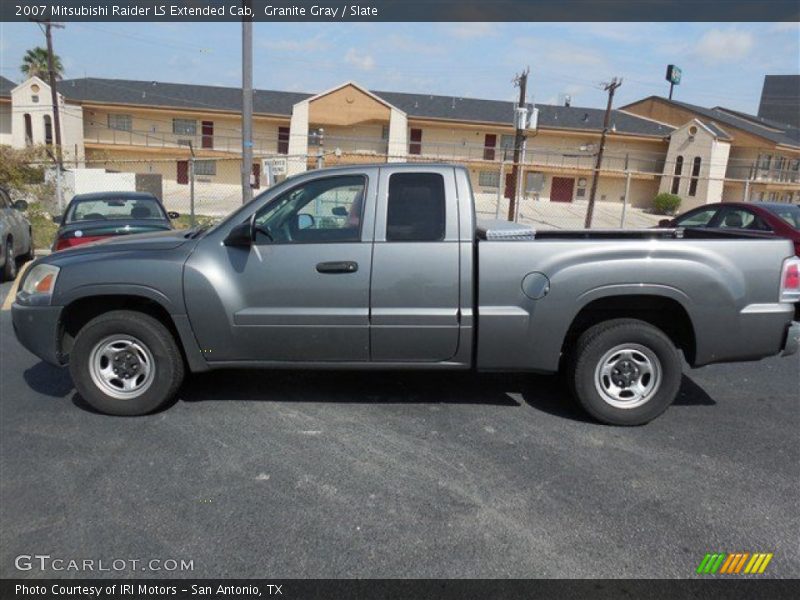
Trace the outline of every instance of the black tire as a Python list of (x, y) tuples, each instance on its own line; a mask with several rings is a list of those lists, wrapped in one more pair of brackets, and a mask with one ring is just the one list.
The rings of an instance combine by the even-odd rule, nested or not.
[[(78, 331), (70, 356), (69, 365), (71, 377), (79, 394), (95, 409), (105, 414), (131, 416), (148, 414), (164, 406), (174, 397), (184, 378), (184, 365), (181, 353), (171, 332), (160, 322), (151, 316), (135, 311), (118, 310), (106, 313), (93, 319)], [(91, 365), (95, 359), (96, 348), (106, 345), (109, 339), (133, 340), (142, 346), (152, 359), (138, 362), (140, 368), (143, 362), (151, 362), (152, 374), (149, 385), (134, 397), (120, 398), (109, 393), (93, 378)], [(118, 385), (122, 383), (123, 378), (117, 378)]]
[(20, 258), (22, 262), (26, 262), (31, 261), (35, 258), (35, 250), (33, 237), (31, 232), (29, 232), (29, 239), (30, 239), (28, 251), (23, 255)]
[(2, 281), (12, 281), (16, 278), (17, 272), (17, 264), (13, 249), (13, 242), (9, 237), (5, 242), (5, 262), (2, 271)]
[[(661, 414), (672, 404), (678, 392), (682, 377), (682, 365), (679, 353), (672, 341), (659, 329), (648, 323), (634, 319), (614, 319), (597, 324), (583, 333), (576, 342), (568, 364), (567, 380), (575, 399), (595, 419), (606, 424), (630, 426), (645, 424)], [(623, 376), (638, 377), (644, 388), (653, 381), (650, 393), (642, 393), (638, 400), (629, 383), (617, 387), (613, 377), (620, 377), (620, 368)], [(611, 365), (609, 374), (603, 378), (601, 363)], [(628, 399), (616, 397), (614, 390), (621, 390), (620, 394), (629, 394), (634, 397)], [(632, 347), (631, 360), (625, 360), (625, 350)], [(658, 375), (643, 375), (649, 371)]]

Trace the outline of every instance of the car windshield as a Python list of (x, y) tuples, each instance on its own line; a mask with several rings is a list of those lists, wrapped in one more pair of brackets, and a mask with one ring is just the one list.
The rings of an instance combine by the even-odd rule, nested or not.
[(96, 198), (81, 200), (74, 202), (67, 216), (66, 223), (81, 221), (122, 219), (151, 220), (164, 220), (166, 216), (157, 200), (149, 198)]
[(800, 207), (793, 205), (787, 205), (785, 206), (769, 206), (765, 208), (794, 228), (800, 230)]

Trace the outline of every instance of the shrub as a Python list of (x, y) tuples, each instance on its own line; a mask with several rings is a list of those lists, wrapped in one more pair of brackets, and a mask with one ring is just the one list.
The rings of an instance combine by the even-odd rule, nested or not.
[(680, 196), (669, 193), (659, 193), (654, 200), (654, 210), (657, 214), (670, 215), (674, 215), (680, 207), (681, 201)]

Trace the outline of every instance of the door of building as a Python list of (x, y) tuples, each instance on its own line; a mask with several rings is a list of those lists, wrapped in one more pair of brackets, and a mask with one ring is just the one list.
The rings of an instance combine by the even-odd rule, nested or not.
[(575, 179), (573, 178), (553, 177), (552, 180), (551, 187), (550, 200), (554, 202), (573, 202), (573, 195)]
[(214, 125), (213, 121), (202, 121), (202, 148), (213, 149), (214, 143), (213, 145)]
[(177, 161), (177, 184), (188, 184), (188, 161), (182, 160)]

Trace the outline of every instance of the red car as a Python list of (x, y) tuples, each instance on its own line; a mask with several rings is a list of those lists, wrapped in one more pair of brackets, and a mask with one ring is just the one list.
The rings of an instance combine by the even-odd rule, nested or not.
[(727, 229), (767, 233), (793, 241), (796, 255), (800, 256), (800, 206), (782, 203), (754, 202), (750, 203), (726, 202), (705, 205), (698, 207), (672, 219), (664, 219), (659, 222), (659, 227), (681, 227)]

